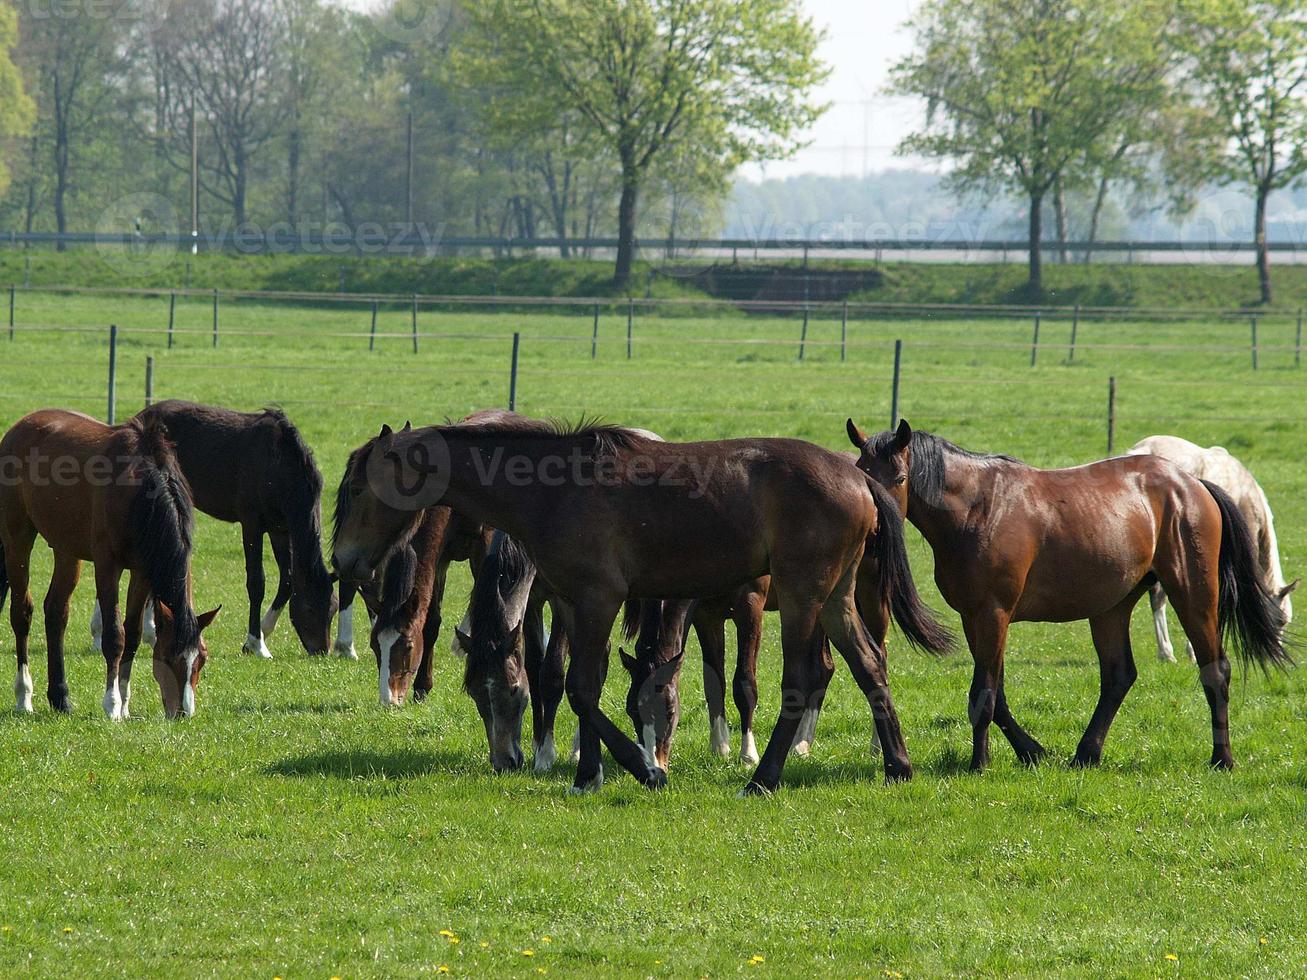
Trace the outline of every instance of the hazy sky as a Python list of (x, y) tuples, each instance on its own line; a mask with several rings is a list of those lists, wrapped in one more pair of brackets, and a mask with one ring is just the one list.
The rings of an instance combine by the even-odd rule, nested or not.
[[(805, 137), (811, 144), (791, 160), (743, 169), (743, 176), (751, 178), (762, 176), (780, 177), (806, 173), (854, 176), (906, 162), (894, 156), (893, 148), (921, 119), (922, 109), (918, 102), (890, 98), (882, 94), (890, 65), (909, 51), (910, 39), (901, 26), (921, 0), (802, 0), (805, 10), (828, 34), (820, 53), (833, 70), (818, 97), (831, 105), (825, 114)], [(374, 9), (385, 0), (340, 0), (354, 9)]]

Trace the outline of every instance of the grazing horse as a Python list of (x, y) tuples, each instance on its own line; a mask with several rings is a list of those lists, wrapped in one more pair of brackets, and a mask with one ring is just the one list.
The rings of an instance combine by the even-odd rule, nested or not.
[[(1292, 620), (1292, 603), (1289, 595), (1298, 585), (1298, 581), (1286, 585), (1281, 567), (1272, 513), (1265, 494), (1249, 470), (1222, 447), (1203, 448), (1178, 437), (1159, 435), (1143, 439), (1128, 450), (1127, 455), (1151, 454), (1167, 459), (1195, 477), (1212, 482), (1227, 492), (1235, 502), (1248, 524), (1257, 544), (1258, 561), (1263, 584), (1277, 597), (1286, 625)], [(1175, 662), (1165, 611), (1166, 595), (1159, 582), (1149, 592), (1160, 661)], [(1196, 659), (1192, 643), (1186, 642), (1190, 661)]]
[[(208, 653), (202, 634), (217, 615), (218, 609), (197, 617), (192, 609), (190, 570), (193, 512), (189, 490), (163, 426), (134, 419), (114, 428), (80, 413), (45, 409), (22, 418), (0, 440), (0, 609), (10, 588), (15, 592), (10, 614), (16, 640), (17, 674), (14, 686), (18, 712), (32, 712), (32, 682), (28, 661), (28, 642), (34, 607), (29, 588), (31, 550), (39, 534), (54, 552), (54, 572), (44, 604), (48, 667), (47, 696), (54, 710), (69, 714), (72, 708), (65, 676), (63, 646), (71, 596), (79, 580), (82, 560), (94, 562), (97, 605), (107, 626), (102, 649), (107, 670), (103, 708), (111, 720), (129, 718), (131, 668), (142, 630), (144, 609), (151, 594), (155, 597), (157, 629), (152, 664), (168, 717), (194, 714), (196, 689)], [(124, 631), (119, 619), (119, 590), (123, 571), (131, 571)]]
[(610, 629), (627, 598), (695, 598), (729, 591), (770, 572), (781, 612), (784, 659), (782, 708), (772, 737), (746, 792), (775, 790), (801, 718), (817, 693), (823, 630), (847, 661), (869, 704), (883, 748), (887, 779), (909, 779), (913, 773), (889, 690), (884, 653), (866, 631), (855, 605), (855, 577), (866, 543), (886, 520), (897, 521), (893, 501), (838, 454), (795, 439), (748, 439), (682, 444), (655, 442), (628, 430), (595, 424), (551, 431), (506, 420), (492, 423), (438, 426), (397, 433), (383, 427), (367, 466), (356, 465), (347, 477), (348, 513), (336, 536), (333, 561), (343, 577), (369, 582), (389, 555), (412, 538), (424, 507), (444, 502), (474, 520), (504, 530), (525, 547), (559, 606), (572, 650), (566, 693), (581, 722), (581, 755), (573, 790), (596, 789), (602, 782), (600, 742), (606, 743), (616, 760), (650, 789), (666, 784), (666, 772), (610, 720), (600, 707)]
[(553, 731), (557, 710), (564, 694), (564, 666), (567, 654), (566, 632), (557, 625), (547, 636), (542, 608), (550, 599), (526, 550), (502, 531), (495, 531), (475, 577), (468, 613), (469, 632), (458, 629), (458, 640), (466, 655), (464, 689), (474, 701), (485, 726), (492, 764), (496, 772), (517, 770), (522, 766), (521, 731), (528, 702), (533, 710), (533, 767), (538, 773), (550, 770), (557, 758)]
[(468, 560), (474, 576), (488, 546), (484, 529), (466, 521), (446, 506), (427, 509), (411, 543), (393, 554), (386, 567), (379, 600), (369, 604), (376, 617), (371, 630), (371, 645), (378, 662), (380, 702), (386, 706), (402, 706), (411, 689), (415, 701), (423, 701), (434, 686), (434, 653), (442, 623), (441, 610), (449, 564)]
[(1046, 752), (1013, 718), (1004, 691), (1004, 651), (1011, 621), (1066, 622), (1088, 618), (1100, 665), (1101, 690), (1098, 703), (1072, 760), (1076, 767), (1098, 764), (1110, 724), (1137, 675), (1130, 644), (1130, 614), (1140, 598), (1157, 581), (1166, 589), (1195, 649), (1213, 726), (1212, 766), (1229, 770), (1234, 764), (1228, 733), (1229, 667), (1221, 636), (1231, 639), (1245, 660), (1265, 666), (1291, 663), (1281, 640), (1283, 617), (1273, 595), (1262, 585), (1251, 534), (1237, 507), (1223, 490), (1151, 455), (1120, 457), (1070, 469), (1041, 470), (1005, 456), (975, 454), (902, 422), (897, 429), (868, 437), (849, 419), (847, 435), (860, 450), (859, 467), (892, 492), (908, 520), (919, 529), (934, 552), (936, 581), (946, 602), (960, 614), (975, 664), (969, 702), (973, 736), (972, 770), (982, 770), (989, 763), (989, 726), (996, 721), (1023, 763), (1036, 764)]
[[(693, 625), (703, 653), (705, 694), (709, 707), (712, 750), (725, 758), (730, 751), (724, 704), (724, 622), (731, 617), (736, 624), (739, 652), (733, 687), (742, 727), (741, 761), (758, 762), (751, 723), (757, 700), (756, 666), (764, 611), (778, 608), (768, 576), (748, 583), (732, 595), (688, 602), (652, 601), (628, 604), (622, 628), (627, 639), (636, 639), (636, 656), (618, 651), (631, 679), (626, 708), (644, 745), (652, 748), (664, 769), (679, 718), (678, 675), (689, 625)], [(878, 534), (869, 540), (858, 573), (856, 589), (857, 607), (872, 638), (883, 648), (891, 617), (897, 621), (911, 645), (939, 655), (951, 649), (954, 637), (919, 599), (908, 563), (901, 521), (883, 521)], [(804, 714), (792, 748), (798, 755), (809, 754), (821, 705), (819, 699)], [(823, 694), (833, 672), (828, 642), (823, 645), (822, 662), (825, 676), (818, 686)]]
[[(165, 425), (198, 510), (218, 520), (241, 525), (250, 609), (244, 651), (271, 658), (267, 644), (289, 599), (291, 621), (307, 653), (324, 654), (330, 644), (330, 623), (335, 614), (334, 581), (322, 558), (320, 505), (322, 479), (310, 451), (294, 424), (277, 408), (250, 413), (168, 399), (144, 410), (135, 417), (144, 425)], [(279, 571), (279, 587), (266, 614), (261, 617), (265, 586), (262, 541), (268, 535)], [(98, 634), (99, 620), (93, 616), (91, 633)]]

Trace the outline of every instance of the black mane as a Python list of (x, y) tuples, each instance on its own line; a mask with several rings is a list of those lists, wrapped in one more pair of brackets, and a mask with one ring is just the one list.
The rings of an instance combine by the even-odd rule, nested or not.
[[(911, 491), (924, 501), (937, 501), (945, 486), (948, 457), (956, 457), (978, 461), (999, 461), (1017, 463), (1022, 461), (1008, 455), (979, 453), (965, 449), (943, 438), (923, 430), (913, 430), (911, 440), (911, 463), (909, 475), (909, 484)], [(871, 437), (866, 448), (868, 452), (878, 456), (892, 453), (896, 434), (894, 430), (886, 430)]]
[(473, 586), (469, 609), (472, 646), (467, 655), (465, 687), (472, 676), (484, 676), (493, 665), (490, 660), (501, 655), (505, 642), (516, 624), (507, 623), (504, 614), (504, 600), (526, 576), (534, 572), (535, 566), (523, 547), (511, 537), (501, 531), (496, 533), (490, 550), (480, 568)]
[(288, 475), (289, 485), (282, 489), (282, 500), (291, 537), (293, 563), (302, 563), (311, 578), (323, 579), (329, 576), (322, 554), (321, 496), (323, 489), (323, 480), (312, 452), (297, 428), (279, 408), (269, 407), (264, 409), (261, 416), (276, 428), (275, 448), (279, 462), (289, 464), (281, 470)]
[(173, 614), (175, 650), (186, 651), (199, 643), (200, 630), (190, 602), (189, 579), (194, 523), (194, 511), (190, 489), (181, 471), (164, 425), (156, 423), (142, 423), (133, 419), (123, 427), (134, 439), (133, 462), (140, 481), (136, 496), (131, 505), (130, 518), (133, 548), (155, 598), (165, 603)]

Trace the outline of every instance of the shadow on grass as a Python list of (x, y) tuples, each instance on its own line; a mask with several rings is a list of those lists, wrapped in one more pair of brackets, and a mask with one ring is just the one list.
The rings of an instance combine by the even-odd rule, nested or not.
[(290, 777), (325, 777), (349, 780), (362, 779), (403, 780), (435, 775), (476, 775), (488, 770), (488, 765), (480, 757), (444, 752), (424, 752), (403, 748), (391, 750), (335, 750), (318, 752), (287, 758), (271, 764), (267, 769), (268, 774)]

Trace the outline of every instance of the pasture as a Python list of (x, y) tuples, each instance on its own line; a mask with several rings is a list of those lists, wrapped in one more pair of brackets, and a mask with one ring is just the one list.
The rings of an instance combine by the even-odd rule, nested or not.
[[(32, 647), (37, 716), (0, 716), (0, 821), (6, 840), (0, 891), (0, 974), (352, 977), (439, 973), (504, 976), (935, 975), (1294, 975), (1307, 966), (1304, 929), (1307, 677), (1236, 670), (1230, 707), (1235, 773), (1208, 772), (1208, 711), (1192, 665), (1157, 663), (1146, 601), (1135, 614), (1134, 643), (1140, 677), (1111, 732), (1101, 769), (1075, 772), (1066, 766), (1098, 694), (1096, 662), (1086, 625), (1018, 624), (1010, 634), (1007, 679), (1014, 710), (1054, 756), (1036, 771), (1021, 767), (996, 733), (992, 769), (969, 775), (968, 653), (934, 661), (890, 638), (891, 682), (918, 778), (889, 788), (868, 758), (869, 716), (844, 667), (837, 668), (811, 759), (790, 759), (781, 793), (768, 800), (734, 798), (748, 770), (711, 756), (694, 641), (682, 682), (683, 711), (667, 791), (650, 795), (610, 763), (602, 793), (570, 798), (571, 767), (494, 777), (485, 756), (484, 733), (447, 645), (470, 586), (465, 567), (452, 572), (432, 698), (395, 712), (377, 707), (374, 661), (308, 660), (283, 621), (269, 663), (241, 653), (245, 599), (238, 530), (200, 516), (195, 562), (196, 605), (222, 604), (194, 719), (167, 724), (148, 671), (140, 674), (132, 721), (111, 726), (100, 709), (104, 665), (85, 633), (93, 590), (85, 577), (75, 599), (68, 658), (74, 717), (54, 717), (44, 699), (44, 641), (37, 618)], [(407, 309), (383, 311), (376, 351), (368, 352), (366, 309), (226, 304), (221, 345), (213, 350), (205, 301), (179, 304), (177, 346), (165, 349), (166, 300), (39, 296), (24, 299), (27, 322), (96, 328), (93, 333), (18, 329), (13, 343), (0, 334), (0, 425), (46, 405), (104, 414), (107, 323), (119, 324), (119, 419), (141, 407), (146, 354), (156, 357), (156, 394), (251, 409), (280, 403), (305, 433), (332, 493), (348, 452), (387, 422), (425, 424), (506, 403), (511, 332), (523, 334), (517, 409), (536, 416), (594, 414), (680, 439), (786, 434), (845, 449), (845, 416), (873, 430), (888, 423), (893, 339), (905, 339), (901, 415), (968, 448), (1006, 452), (1041, 466), (1075, 465), (1104, 455), (1108, 376), (1117, 378), (1116, 449), (1159, 431), (1229, 448), (1257, 474), (1274, 506), (1286, 576), (1300, 575), (1307, 548), (1306, 381), (1294, 366), (1292, 322), (1265, 324), (1258, 372), (1249, 365), (1246, 323), (1081, 323), (1074, 364), (1066, 364), (1067, 324), (1045, 322), (1038, 366), (1031, 368), (1027, 320), (851, 322), (847, 362), (839, 362), (839, 322), (814, 320), (802, 364), (795, 319), (641, 317), (628, 361), (624, 317), (604, 317), (593, 361), (589, 313), (423, 312), (421, 352), (412, 353)], [(775, 719), (780, 640), (770, 615), (760, 670), (759, 742)], [(907, 531), (915, 575), (928, 601), (956, 625), (931, 583), (932, 560), (918, 533)], [(614, 657), (604, 707), (620, 721), (626, 684)], [(0, 635), (0, 677), (12, 681), (12, 638), (5, 615)], [(37, 546), (36, 601), (49, 577), (48, 551)], [(575, 720), (562, 709), (559, 738), (569, 740)]]

